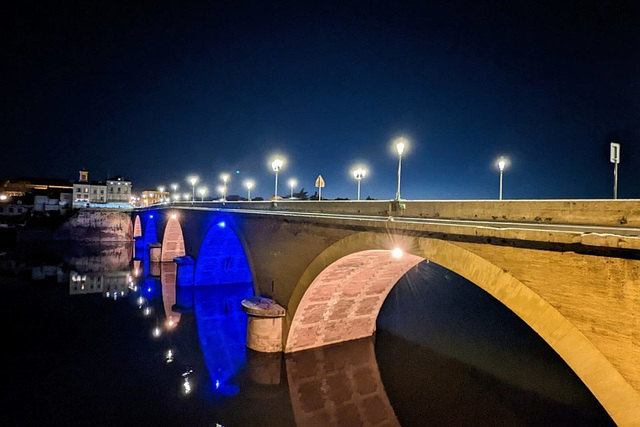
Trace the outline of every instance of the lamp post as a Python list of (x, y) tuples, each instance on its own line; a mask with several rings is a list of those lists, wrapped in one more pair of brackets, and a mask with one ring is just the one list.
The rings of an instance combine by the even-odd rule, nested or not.
[(503, 177), (504, 171), (506, 168), (508, 164), (508, 159), (505, 157), (501, 157), (497, 160), (497, 164), (499, 171), (499, 200), (503, 200)]
[(361, 180), (365, 177), (367, 172), (364, 168), (358, 168), (353, 171), (353, 175), (357, 182), (357, 200), (360, 201), (361, 197)]
[(158, 193), (159, 191), (158, 198), (158, 203), (160, 203), (164, 202), (164, 197), (165, 187), (161, 185), (157, 187)]
[(401, 137), (394, 140), (395, 149), (398, 155), (398, 163), (397, 180), (397, 184), (396, 201), (400, 201), (401, 197), (401, 173), (402, 157), (405, 150), (407, 143), (407, 139)]
[(188, 180), (192, 187), (192, 202), (195, 201), (195, 185), (196, 185), (198, 181), (198, 177), (196, 176), (192, 176), (188, 178)]
[(173, 183), (171, 184), (172, 194), (172, 198), (174, 201), (178, 201), (180, 197), (178, 193), (177, 195), (178, 188), (179, 190), (179, 186), (177, 183)]
[(222, 194), (222, 198), (223, 202), (226, 201), (227, 184), (230, 178), (230, 175), (226, 173), (222, 173), (220, 176), (220, 178), (222, 181), (224, 190)]
[(278, 174), (281, 169), (283, 165), (283, 161), (281, 159), (277, 158), (271, 162), (272, 169), (275, 173), (275, 183), (274, 200), (277, 200), (278, 196)]
[(205, 187), (201, 187), (198, 189), (198, 193), (199, 193), (201, 197), (201, 201), (204, 201), (204, 196), (205, 196), (207, 192), (207, 188)]
[(245, 182), (245, 185), (247, 189), (247, 200), (250, 201), (251, 201), (251, 191), (254, 186), (255, 185), (253, 181), (249, 180)]
[(222, 195), (222, 198), (223, 204), (226, 200), (226, 185), (219, 185), (217, 189), (220, 194)]
[(293, 179), (289, 179), (288, 184), (290, 188), (290, 198), (293, 198), (293, 194), (294, 188), (297, 184), (297, 180), (292, 178)]

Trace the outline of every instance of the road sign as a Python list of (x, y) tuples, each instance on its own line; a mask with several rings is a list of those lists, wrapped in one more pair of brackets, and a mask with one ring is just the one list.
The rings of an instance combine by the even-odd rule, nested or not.
[(616, 163), (616, 164), (620, 163), (620, 145), (619, 143), (611, 142), (610, 147), (610, 159), (611, 163)]
[(320, 188), (324, 188), (325, 186), (325, 182), (322, 176), (320, 175), (319, 175), (316, 180), (315, 183), (315, 187)]

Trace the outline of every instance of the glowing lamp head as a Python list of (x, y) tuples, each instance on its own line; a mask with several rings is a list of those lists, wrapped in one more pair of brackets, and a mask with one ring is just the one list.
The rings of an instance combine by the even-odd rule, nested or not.
[(198, 181), (198, 177), (196, 176), (192, 176), (188, 178), (189, 183), (193, 186), (195, 186)]
[(224, 194), (226, 191), (226, 187), (224, 186), (219, 186), (218, 185), (217, 190), (220, 194)]
[(405, 138), (401, 137), (394, 140), (394, 144), (397, 154), (401, 156), (405, 151), (406, 147), (407, 149), (408, 142)]
[(499, 169), (501, 172), (505, 170), (505, 169), (508, 165), (508, 159), (505, 157), (500, 157), (497, 162), (497, 165)]
[(250, 181), (246, 181), (245, 184), (246, 188), (250, 190), (253, 188), (254, 188), (255, 184), (254, 182), (249, 180)]
[(177, 190), (179, 187), (177, 183), (173, 183), (172, 185), (171, 183), (171, 187), (174, 192), (177, 191)]
[(288, 181), (289, 187), (294, 188), (297, 184), (297, 180), (295, 179), (291, 179)]
[(366, 170), (362, 168), (357, 168), (359, 169), (356, 169), (352, 172), (354, 177), (356, 180), (360, 180), (364, 178), (365, 177), (367, 172)]
[(222, 182), (226, 184), (229, 181), (230, 175), (226, 173), (222, 173), (220, 176), (220, 178), (222, 181)]
[(198, 189), (198, 193), (202, 196), (204, 196), (207, 192), (207, 191), (206, 187), (201, 187)]
[(163, 193), (164, 193), (165, 189), (165, 187), (163, 186), (158, 186), (157, 188), (158, 192)]
[(276, 172), (280, 171), (283, 165), (283, 161), (281, 159), (277, 158), (272, 161), (271, 166), (273, 171)]
[(394, 248), (391, 252), (393, 258), (398, 259), (402, 258), (403, 254), (403, 251), (399, 248)]

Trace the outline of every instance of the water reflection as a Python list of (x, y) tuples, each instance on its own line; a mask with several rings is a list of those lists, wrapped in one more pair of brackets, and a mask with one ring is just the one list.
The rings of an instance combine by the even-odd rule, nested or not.
[[(6, 381), (17, 384), (16, 401), (7, 406), (21, 409), (20, 402), (32, 402), (39, 410), (30, 424), (44, 424), (54, 416), (62, 425), (87, 425), (98, 420), (105, 425), (180, 425), (347, 426), (446, 425), (537, 425), (606, 424), (611, 421), (584, 388), (570, 382), (576, 379), (533, 349), (518, 332), (516, 338), (495, 327), (506, 320), (492, 313), (487, 324), (479, 325), (484, 302), (458, 293), (458, 286), (450, 280), (421, 272), (399, 285), (379, 323), (395, 334), (379, 331), (376, 337), (290, 354), (261, 354), (245, 349), (247, 315), (240, 308), (240, 300), (253, 295), (252, 283), (193, 285), (181, 281), (174, 263), (151, 263), (143, 257), (131, 260), (131, 245), (76, 248), (58, 255), (0, 255), (5, 288), (14, 289), (8, 300), (23, 301), (39, 310), (26, 310), (18, 305), (10, 312), (19, 336), (9, 347), (17, 349), (16, 373), (8, 376)], [(454, 295), (453, 299), (462, 312), (454, 312), (443, 295), (445, 290)], [(14, 424), (25, 424), (22, 413), (10, 417)], [(5, 281), (11, 275), (24, 277), (25, 281)], [(439, 280), (446, 285), (439, 287), (428, 285)], [(510, 377), (519, 365), (519, 376)], [(538, 385), (547, 373), (551, 378)], [(65, 284), (54, 284), (63, 276)]]
[(296, 424), (300, 426), (396, 426), (400, 425), (391, 406), (380, 377), (372, 337), (332, 346), (303, 351), (287, 355), (286, 364), (290, 393)]

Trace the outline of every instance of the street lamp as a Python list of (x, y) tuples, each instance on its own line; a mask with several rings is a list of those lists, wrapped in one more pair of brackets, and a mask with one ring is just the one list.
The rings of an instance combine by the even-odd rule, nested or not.
[(222, 195), (222, 200), (223, 202), (226, 201), (226, 185), (221, 185), (217, 187), (218, 192)]
[(275, 173), (275, 187), (274, 200), (277, 200), (278, 196), (277, 194), (278, 192), (278, 174), (281, 169), (283, 166), (283, 162), (281, 159), (277, 158), (272, 161), (271, 165), (272, 169)]
[(191, 194), (187, 193), (184, 193), (183, 195), (183, 199), (187, 201), (191, 198)]
[(248, 201), (251, 201), (251, 191), (253, 187), (254, 189), (255, 184), (253, 181), (249, 180), (245, 181), (245, 183), (247, 190), (247, 197)]
[(207, 188), (205, 187), (200, 187), (198, 190), (198, 192), (201, 197), (201, 201), (204, 201), (204, 196), (205, 196), (207, 192)]
[(504, 171), (508, 165), (509, 161), (506, 157), (502, 156), (497, 160), (496, 164), (499, 170), (499, 200), (503, 200), (503, 175)]
[(198, 181), (198, 177), (196, 176), (192, 176), (188, 178), (188, 182), (191, 184), (192, 188), (192, 202), (195, 201), (195, 185), (196, 185)]
[(230, 175), (227, 173), (222, 173), (220, 176), (221, 181), (222, 179), (224, 189), (223, 194), (223, 198), (222, 196), (223, 201), (226, 201), (226, 194), (227, 184), (230, 178)]
[(397, 181), (397, 185), (396, 200), (400, 202), (401, 196), (401, 172), (402, 156), (408, 143), (407, 139), (401, 137), (394, 140), (394, 144), (396, 151), (398, 155), (398, 164)]
[(293, 198), (293, 194), (294, 188), (297, 184), (297, 180), (292, 178), (293, 179), (289, 179), (288, 184), (290, 188), (290, 198)]
[(365, 177), (367, 172), (366, 169), (362, 168), (356, 168), (352, 173), (357, 182), (357, 200), (360, 201), (361, 197), (361, 180)]

